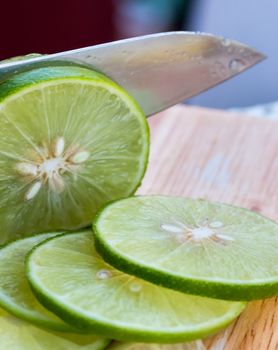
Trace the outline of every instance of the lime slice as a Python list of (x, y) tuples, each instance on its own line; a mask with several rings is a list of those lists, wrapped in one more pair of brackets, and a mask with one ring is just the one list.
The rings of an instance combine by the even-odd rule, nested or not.
[(134, 192), (140, 183), (146, 168), (149, 145), (149, 133), (146, 119), (137, 105), (118, 85), (99, 73), (80, 67), (50, 67), (40, 68), (19, 74), (1, 84), (0, 91), (0, 219), (2, 226), (0, 237), (0, 243), (16, 238), (20, 235), (61, 230), (71, 230), (88, 225), (99, 207), (108, 201), (127, 196)]
[(189, 342), (177, 344), (156, 344), (136, 343), (132, 343), (114, 342), (109, 345), (108, 350), (207, 350), (207, 349), (204, 344), (201, 340), (200, 340)]
[(0, 249), (0, 306), (11, 314), (40, 326), (59, 331), (67, 332), (74, 331), (73, 327), (70, 326), (65, 323), (55, 315), (42, 306), (37, 300), (32, 292), (25, 274), (25, 258), (27, 253), (35, 246), (48, 238), (56, 236), (59, 233), (47, 233), (19, 240), (11, 243), (5, 246)]
[(223, 301), (188, 295), (168, 289), (163, 288), (129, 275), (124, 274), (107, 265), (97, 254), (94, 247), (92, 231), (85, 231), (58, 236), (48, 240), (37, 246), (30, 254), (27, 260), (27, 270), (28, 278), (36, 294), (41, 302), (67, 322), (71, 324), (82, 326), (83, 330), (90, 331), (114, 339), (149, 342), (170, 343), (199, 338), (217, 331), (232, 321), (244, 309), (245, 303)]
[(121, 270), (161, 285), (188, 293), (231, 300), (249, 300), (267, 297), (274, 295), (278, 292), (278, 266), (277, 262), (278, 240), (278, 224), (262, 216), (245, 209), (223, 204), (177, 197), (149, 196), (151, 197), (134, 197), (107, 205), (99, 215), (94, 225), (96, 237), (96, 248), (103, 256), (106, 261)]
[(59, 333), (53, 333), (36, 327), (5, 312), (4, 310), (0, 310), (0, 343), (1, 349), (10, 350), (47, 350), (51, 349), (56, 350), (103, 350), (109, 343), (109, 341), (100, 337), (91, 335), (82, 335)]

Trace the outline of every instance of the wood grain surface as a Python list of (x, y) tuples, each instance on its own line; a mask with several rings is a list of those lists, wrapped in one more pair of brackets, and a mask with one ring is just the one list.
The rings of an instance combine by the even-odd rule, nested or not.
[[(195, 198), (204, 198), (242, 206), (261, 213), (273, 219), (278, 221), (278, 122), (221, 111), (181, 106), (177, 106), (149, 119), (151, 130), (151, 151), (148, 171), (139, 192), (141, 194), (164, 194), (189, 196)], [(230, 327), (213, 337), (204, 341), (204, 349), (211, 350), (278, 350), (278, 297), (263, 301), (252, 302), (243, 313)]]

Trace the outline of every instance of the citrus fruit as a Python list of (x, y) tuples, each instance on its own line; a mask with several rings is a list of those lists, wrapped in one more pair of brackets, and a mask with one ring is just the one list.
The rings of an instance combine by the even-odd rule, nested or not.
[(196, 341), (189, 342), (177, 344), (154, 344), (140, 343), (114, 342), (109, 346), (109, 350), (206, 350), (206, 348), (204, 344), (200, 339)]
[(64, 333), (50, 332), (39, 328), (15, 317), (0, 309), (0, 343), (1, 349), (14, 350), (47, 350), (51, 349), (56, 350), (104, 350), (109, 343), (109, 340), (104, 339), (97, 336), (91, 335), (68, 334)]
[(0, 219), (2, 226), (0, 236), (0, 244), (27, 234), (60, 230), (71, 230), (88, 225), (99, 208), (108, 201), (128, 196), (136, 190), (144, 174), (147, 162), (149, 146), (149, 133), (146, 119), (137, 105), (124, 90), (102, 74), (80, 67), (59, 66), (39, 68), (17, 74), (0, 85)]
[(98, 255), (95, 250), (92, 231), (86, 231), (61, 235), (50, 239), (35, 247), (27, 257), (27, 273), (29, 281), (38, 298), (44, 305), (70, 324), (80, 326), (83, 330), (111, 338), (121, 340), (160, 343), (172, 343), (199, 338), (215, 332), (230, 323), (245, 308), (245, 303), (224, 301), (188, 295), (158, 286), (132, 276), (123, 273), (106, 264)]
[(46, 239), (57, 235), (59, 233), (45, 233), (15, 241), (6, 245), (0, 249), (0, 306), (11, 314), (40, 326), (58, 331), (69, 332), (73, 332), (73, 328), (65, 323), (54, 314), (49, 311), (40, 304), (35, 297), (31, 289), (25, 274), (25, 258), (28, 252), (36, 245)]
[(245, 209), (219, 203), (209, 202), (205, 200), (176, 197), (152, 196), (142, 196), (121, 200), (108, 205), (100, 212), (94, 226), (97, 251), (101, 254), (106, 261), (121, 270), (161, 285), (188, 293), (223, 299), (236, 300), (248, 300), (264, 298), (277, 294), (278, 290), (278, 266), (277, 262), (278, 242), (278, 224), (258, 214)]

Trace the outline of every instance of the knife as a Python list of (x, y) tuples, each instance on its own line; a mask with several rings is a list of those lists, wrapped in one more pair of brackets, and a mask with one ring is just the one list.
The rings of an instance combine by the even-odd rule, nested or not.
[(204, 91), (242, 72), (267, 57), (256, 50), (236, 41), (227, 39), (209, 34), (196, 32), (181, 32), (169, 32), (142, 36), (48, 55), (44, 55), (23, 60), (0, 63), (0, 82), (8, 78), (10, 74), (35, 67), (45, 65), (57, 64), (57, 62), (69, 62), (86, 66), (102, 72), (111, 78), (125, 89), (138, 102), (146, 116), (150, 116), (175, 104), (183, 101)]

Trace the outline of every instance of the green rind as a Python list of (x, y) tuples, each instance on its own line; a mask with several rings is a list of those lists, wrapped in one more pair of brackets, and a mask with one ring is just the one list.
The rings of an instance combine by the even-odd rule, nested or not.
[[(40, 317), (35, 316), (30, 313), (22, 312), (22, 308), (18, 307), (13, 303), (8, 301), (3, 297), (0, 288), (0, 307), (4, 309), (4, 310), (21, 319), (31, 323), (36, 326), (59, 332), (64, 332), (66, 333), (71, 332), (80, 333), (80, 330), (65, 323), (61, 320), (60, 322), (55, 322), (55, 320), (50, 320), (45, 317)], [(20, 239), (11, 243), (6, 244), (0, 247), (0, 256), (2, 250), (24, 240), (32, 238), (31, 236), (27, 238)], [(65, 232), (59, 232), (55, 237), (64, 233)], [(38, 235), (43, 237), (43, 233)]]
[[(29, 71), (20, 73), (13, 76), (9, 79), (5, 81), (1, 84), (0, 95), (0, 102), (9, 96), (14, 94), (21, 90), (40, 83), (63, 79), (77, 78), (91, 81), (90, 80), (92, 79), (97, 82), (103, 83), (107, 82), (111, 86), (120, 91), (130, 99), (130, 96), (118, 85), (114, 83), (108, 78), (104, 75), (95, 71), (84, 68), (73, 66), (65, 65), (63, 66), (54, 66), (44, 67), (33, 69)], [(140, 109), (137, 104), (137, 109), (141, 110)]]
[[(168, 332), (170, 333), (129, 329), (125, 327), (113, 325), (89, 318), (72, 311), (71, 309), (64, 304), (59, 302), (50, 296), (44, 293), (33, 277), (31, 271), (31, 264), (32, 254), (41, 246), (56, 238), (54, 237), (48, 239), (35, 247), (29, 253), (26, 258), (26, 274), (34, 293), (39, 301), (47, 308), (57, 315), (67, 323), (80, 327), (81, 330), (85, 332), (91, 332), (102, 336), (107, 337), (121, 341), (154, 343), (177, 343), (185, 341), (189, 341), (205, 337), (213, 334), (229, 325), (244, 309), (247, 306), (245, 302), (240, 303), (230, 311), (229, 316), (225, 315), (221, 324), (219, 321), (215, 324), (207, 326), (206, 325), (190, 331), (176, 332)], [(60, 235), (59, 237), (71, 234), (77, 234), (73, 232)]]
[[(92, 226), (93, 228), (95, 240), (95, 246), (97, 251), (107, 263), (124, 272), (138, 277), (161, 286), (186, 293), (219, 299), (235, 301), (249, 301), (272, 297), (278, 294), (278, 280), (271, 283), (248, 283), (244, 284), (240, 283), (228, 283), (217, 281), (196, 279), (176, 276), (161, 270), (141, 264), (121, 255), (117, 252), (102, 238), (100, 230), (98, 228), (98, 220), (101, 216), (103, 212), (117, 201), (113, 201), (105, 205), (96, 215)], [(245, 208), (240, 208), (243, 210), (248, 210)]]
[[(1, 74), (0, 84), (7, 80), (10, 80), (14, 76), (21, 74), (28, 71), (40, 68), (59, 67), (59, 66), (68, 67), (75, 67), (86, 68), (92, 71), (92, 67), (90, 65), (83, 63), (83, 64), (75, 62), (64, 60), (48, 60), (44, 61), (38, 61), (40, 62), (35, 61), (35, 62), (31, 61), (31, 63), (26, 63), (18, 69), (17, 68), (15, 74), (12, 70)], [(23, 60), (27, 60), (36, 58), (47, 55), (46, 54), (33, 53), (25, 55), (12, 57), (4, 60), (0, 61), (0, 65), (8, 63), (15, 63)], [(102, 74), (104, 73), (99, 72)]]

